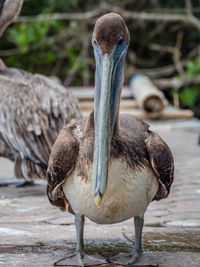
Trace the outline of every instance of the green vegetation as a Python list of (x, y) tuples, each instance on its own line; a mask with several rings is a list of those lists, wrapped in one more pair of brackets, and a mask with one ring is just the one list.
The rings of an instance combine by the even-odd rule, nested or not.
[[(95, 20), (101, 14), (108, 12), (117, 7), (120, 14), (124, 11), (154, 13), (163, 15), (172, 14), (186, 14), (185, 1), (173, 0), (168, 1), (158, 0), (154, 1), (110, 0), (105, 2), (101, 0), (96, 1), (88, 0), (59, 0), (55, 1), (51, 0), (25, 0), (20, 16), (28, 18), (26, 22), (16, 22), (9, 26), (1, 39), (0, 46), (0, 57), (3, 59), (7, 66), (21, 68), (31, 72), (38, 72), (47, 75), (56, 75), (64, 82), (66, 86), (73, 85), (93, 85), (94, 67), (93, 53), (91, 45), (91, 36)], [(125, 18), (131, 35), (131, 41), (126, 64), (125, 84), (135, 74), (139, 72), (145, 73), (153, 79), (162, 78), (167, 78), (187, 76), (192, 77), (200, 74), (199, 46), (200, 40), (200, 27), (190, 24), (190, 22), (177, 20), (173, 21), (135, 20), (130, 16)], [(183, 86), (179, 91), (179, 96), (181, 107), (193, 109), (196, 115), (200, 118), (200, 85)], [(99, 10), (103, 7), (102, 12), (88, 19), (57, 19), (42, 20), (38, 19), (34, 21), (29, 17), (48, 14), (78, 13), (83, 15), (89, 11)], [(198, 20), (200, 16), (200, 5), (198, 0), (192, 0), (194, 14)], [(167, 94), (170, 95), (170, 87)]]
[[(185, 86), (180, 90), (179, 95), (182, 107), (185, 108), (189, 108), (193, 110), (195, 112), (196, 116), (200, 118), (200, 84), (197, 85)], [(200, 75), (200, 60), (195, 59), (187, 62), (186, 69), (186, 75), (189, 77), (193, 77), (197, 75)]]

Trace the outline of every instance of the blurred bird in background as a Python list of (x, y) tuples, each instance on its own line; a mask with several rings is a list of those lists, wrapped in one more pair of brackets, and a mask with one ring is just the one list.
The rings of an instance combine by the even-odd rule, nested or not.
[[(1, 59), (0, 64), (0, 156), (8, 158), (14, 162), (14, 171), (17, 178), (22, 178), (29, 182), (38, 178), (45, 179), (47, 165), (51, 148), (59, 132), (65, 124), (70, 122), (73, 119), (79, 119), (81, 115), (78, 102), (74, 96), (70, 93), (57, 81), (39, 74), (34, 75), (23, 70), (12, 68), (7, 68)], [(6, 28), (14, 19), (19, 14), (24, 0), (0, 0), (0, 37)], [(6, 183), (1, 184), (5, 185)]]

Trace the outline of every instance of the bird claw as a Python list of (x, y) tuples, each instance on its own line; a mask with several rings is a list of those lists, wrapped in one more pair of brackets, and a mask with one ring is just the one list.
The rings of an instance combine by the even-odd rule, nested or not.
[(103, 257), (99, 254), (92, 255), (88, 255), (86, 254), (82, 255), (79, 253), (75, 253), (77, 254), (72, 254), (62, 259), (61, 259), (54, 263), (54, 266), (93, 266), (105, 264), (107, 263)]
[(130, 238), (124, 233), (122, 233), (123, 237), (134, 246), (135, 246), (135, 240), (133, 240)]
[(136, 252), (132, 253), (120, 253), (117, 255), (108, 259), (108, 262), (113, 263), (115, 263), (126, 266), (134, 266), (134, 263), (136, 263), (139, 257), (140, 253), (139, 252)]
[(158, 267), (158, 264), (154, 262), (146, 255), (141, 252), (138, 252), (134, 251), (134, 253), (120, 253), (116, 256), (113, 257), (109, 259), (108, 260), (109, 263), (114, 263), (119, 264), (123, 266), (130, 266), (128, 267), (135, 266), (140, 266), (140, 267), (144, 266)]

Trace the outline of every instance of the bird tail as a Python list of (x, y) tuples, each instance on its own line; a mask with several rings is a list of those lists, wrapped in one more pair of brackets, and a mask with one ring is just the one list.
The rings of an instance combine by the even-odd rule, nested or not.
[(47, 166), (44, 164), (38, 164), (34, 162), (27, 158), (23, 159), (19, 156), (17, 156), (15, 160), (15, 169), (14, 167), (15, 176), (20, 179), (24, 179), (28, 181), (31, 181), (37, 179), (46, 179), (46, 172)]

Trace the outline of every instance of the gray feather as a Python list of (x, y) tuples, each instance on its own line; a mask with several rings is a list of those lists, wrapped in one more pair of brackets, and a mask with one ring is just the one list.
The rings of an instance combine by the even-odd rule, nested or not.
[[(15, 161), (18, 166), (15, 166), (15, 173), (18, 178), (24, 178), (28, 180), (35, 178), (45, 178), (45, 169), (47, 165), (51, 148), (61, 129), (73, 119), (79, 119), (81, 115), (79, 108), (78, 102), (73, 95), (68, 92), (65, 88), (53, 80), (42, 75), (37, 74), (33, 75), (25, 71), (12, 68), (0, 68), (0, 145), (3, 147), (0, 150), (0, 156), (6, 156)], [(35, 174), (31, 173), (32, 170)]]

